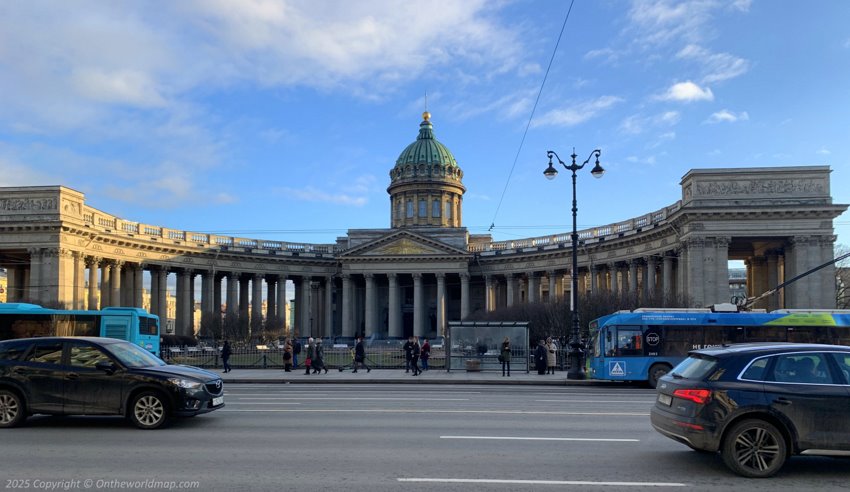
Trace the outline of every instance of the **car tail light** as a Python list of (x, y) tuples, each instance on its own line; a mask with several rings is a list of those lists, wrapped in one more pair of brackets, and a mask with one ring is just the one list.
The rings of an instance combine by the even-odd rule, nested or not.
[(711, 398), (711, 391), (706, 389), (678, 389), (673, 392), (673, 396), (676, 397), (692, 401), (698, 404), (704, 404)]

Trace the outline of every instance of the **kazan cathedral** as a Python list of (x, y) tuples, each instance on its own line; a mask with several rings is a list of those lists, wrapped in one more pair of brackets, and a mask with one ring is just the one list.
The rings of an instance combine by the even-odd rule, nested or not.
[[(442, 336), (449, 321), (462, 320), (472, 313), (521, 303), (548, 302), (570, 296), (570, 275), (577, 275), (580, 297), (599, 291), (648, 299), (658, 294), (682, 296), (699, 307), (730, 300), (728, 260), (743, 260), (746, 265), (746, 293), (755, 296), (833, 258), (833, 220), (848, 207), (832, 203), (829, 166), (693, 169), (681, 178), (681, 199), (663, 208), (600, 227), (579, 231), (577, 244), (571, 244), (570, 232), (510, 241), (493, 241), (489, 235), (471, 235), (463, 226), (463, 172), (449, 148), (436, 139), (430, 114), (425, 112), (415, 141), (403, 150), (389, 173), (390, 228), (350, 230), (333, 244), (298, 243), (200, 233), (113, 216), (87, 204), (84, 194), (63, 186), (0, 187), (0, 268), (7, 270), (8, 302), (25, 301), (74, 309), (97, 309), (109, 306), (143, 306), (169, 323), (178, 335), (191, 335), (231, 316), (250, 320), (255, 330), (271, 319), (297, 336)], [(834, 308), (834, 269), (830, 265), (755, 305), (765, 308)], [(287, 322), (287, 283), (292, 281), (294, 318)], [(572, 248), (578, 248), (578, 270), (570, 271)]]

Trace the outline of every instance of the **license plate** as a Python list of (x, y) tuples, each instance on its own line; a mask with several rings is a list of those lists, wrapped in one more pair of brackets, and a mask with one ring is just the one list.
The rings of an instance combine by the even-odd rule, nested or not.
[(672, 397), (668, 395), (663, 394), (659, 394), (657, 398), (658, 402), (663, 405), (670, 406), (672, 402)]
[(224, 397), (222, 396), (218, 397), (216, 397), (212, 399), (212, 405), (213, 407), (221, 405), (224, 403)]

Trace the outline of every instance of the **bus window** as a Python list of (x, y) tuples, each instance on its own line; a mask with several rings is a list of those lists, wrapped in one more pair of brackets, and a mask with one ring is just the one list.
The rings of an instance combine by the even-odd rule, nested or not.
[(846, 326), (835, 326), (831, 327), (832, 335), (828, 343), (842, 345), (850, 345), (850, 327)]
[(721, 346), (727, 344), (736, 343), (739, 339), (743, 342), (743, 329), (735, 326), (709, 325), (705, 327), (704, 332), (703, 347)]
[(630, 327), (622, 326), (617, 328), (617, 333), (616, 344), (613, 348), (615, 356), (634, 356), (643, 355), (643, 330), (639, 327)]
[(55, 336), (81, 336), (96, 337), (100, 335), (99, 320), (99, 316), (95, 315), (71, 314), (59, 314), (54, 316)]
[(140, 316), (139, 319), (139, 334), (144, 335), (158, 335), (159, 331), (157, 321), (155, 318)]
[(746, 337), (747, 341), (760, 342), (787, 342), (787, 330), (779, 329), (773, 326), (752, 326), (747, 328), (746, 333)]
[(28, 314), (20, 315), (9, 314), (0, 316), (0, 340), (5, 339), (11, 339), (52, 336), (52, 332), (51, 321), (49, 317)]
[(669, 325), (663, 327), (662, 344), (662, 349), (661, 354), (665, 356), (686, 356), (689, 351), (695, 349), (702, 348), (703, 340), (703, 326), (681, 326)]
[(829, 327), (825, 326), (802, 326), (798, 327), (789, 327), (787, 333), (787, 341), (797, 343), (811, 343), (830, 344), (832, 343), (832, 339), (829, 334)]

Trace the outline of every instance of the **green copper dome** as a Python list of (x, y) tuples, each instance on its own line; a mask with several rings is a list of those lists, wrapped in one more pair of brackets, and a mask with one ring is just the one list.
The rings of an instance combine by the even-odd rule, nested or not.
[(449, 149), (434, 138), (433, 128), (430, 119), (431, 114), (426, 111), (423, 116), (417, 140), (405, 148), (389, 173), (391, 181), (387, 191), (390, 195), (391, 207), (391, 227), (461, 227), (461, 209), (462, 197), (466, 190), (462, 183), (463, 173)]
[(441, 164), (445, 166), (458, 166), (455, 158), (447, 147), (434, 138), (434, 134), (433, 127), (430, 121), (430, 113), (424, 113), (417, 140), (405, 148), (396, 161), (396, 166), (402, 166), (406, 164)]

